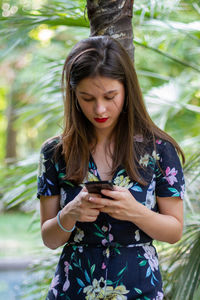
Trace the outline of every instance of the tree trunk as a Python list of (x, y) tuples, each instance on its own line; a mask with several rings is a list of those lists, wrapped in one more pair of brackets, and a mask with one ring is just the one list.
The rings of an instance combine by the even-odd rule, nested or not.
[(108, 35), (118, 40), (122, 44), (129, 54), (133, 61), (134, 57), (133, 32), (132, 27), (132, 20), (133, 4), (134, 0), (87, 0), (87, 6), (88, 16), (90, 23), (90, 28), (91, 36), (104, 35)]

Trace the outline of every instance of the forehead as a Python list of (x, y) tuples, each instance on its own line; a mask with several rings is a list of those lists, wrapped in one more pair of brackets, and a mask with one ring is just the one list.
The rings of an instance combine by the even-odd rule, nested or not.
[(81, 80), (77, 86), (77, 91), (90, 91), (95, 90), (100, 92), (100, 91), (104, 93), (109, 92), (115, 90), (120, 90), (123, 88), (123, 84), (119, 81), (108, 77), (97, 76), (95, 77), (88, 77)]

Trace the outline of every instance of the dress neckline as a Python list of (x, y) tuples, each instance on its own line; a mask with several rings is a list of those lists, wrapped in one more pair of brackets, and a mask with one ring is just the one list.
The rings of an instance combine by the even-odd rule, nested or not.
[[(91, 153), (90, 154), (90, 165), (89, 172), (91, 169), (96, 171), (96, 176), (100, 182), (102, 180), (98, 171), (98, 169), (94, 159)], [(116, 176), (119, 171), (119, 170), (123, 169), (120, 165), (115, 172), (110, 180), (107, 181), (114, 182), (114, 180)]]

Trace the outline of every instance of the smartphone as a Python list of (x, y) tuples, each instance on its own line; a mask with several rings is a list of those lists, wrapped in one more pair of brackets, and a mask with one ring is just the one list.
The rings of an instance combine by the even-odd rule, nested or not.
[(89, 193), (93, 193), (100, 194), (103, 196), (101, 197), (106, 197), (105, 195), (101, 194), (101, 190), (103, 189), (110, 190), (114, 190), (114, 188), (112, 182), (108, 181), (89, 181), (91, 182), (86, 182), (85, 185)]

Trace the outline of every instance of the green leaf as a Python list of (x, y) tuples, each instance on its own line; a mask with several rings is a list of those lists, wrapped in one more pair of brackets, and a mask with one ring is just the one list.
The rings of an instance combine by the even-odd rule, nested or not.
[(118, 172), (116, 177), (124, 173), (125, 171), (125, 169), (123, 169)]
[(139, 263), (140, 266), (145, 266), (147, 262), (148, 261), (144, 260)]
[(104, 235), (100, 233), (96, 232), (94, 232), (95, 235), (100, 237), (104, 238)]
[(91, 268), (91, 274), (92, 276), (95, 269), (95, 264), (93, 264)]
[(119, 276), (127, 269), (127, 265), (116, 275)]
[(84, 271), (85, 277), (88, 283), (91, 283), (90, 277), (89, 276), (87, 270)]
[(114, 249), (117, 254), (121, 254), (120, 250), (118, 248), (114, 248)]
[(142, 291), (140, 289), (136, 288), (133, 289), (139, 294), (142, 294)]
[(109, 280), (106, 280), (107, 285), (113, 285), (114, 284), (113, 281)]
[(85, 285), (81, 279), (80, 278), (76, 278), (76, 279), (78, 283), (81, 287), (85, 287)]
[(99, 232), (103, 233), (103, 232), (100, 227), (96, 224), (94, 224), (94, 225)]

